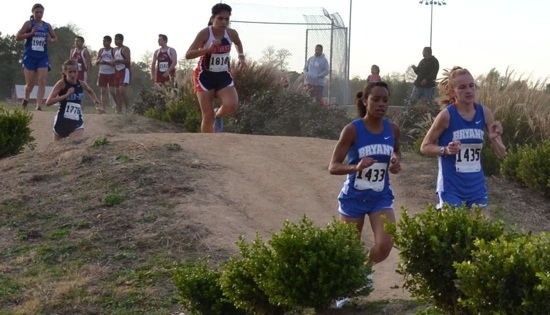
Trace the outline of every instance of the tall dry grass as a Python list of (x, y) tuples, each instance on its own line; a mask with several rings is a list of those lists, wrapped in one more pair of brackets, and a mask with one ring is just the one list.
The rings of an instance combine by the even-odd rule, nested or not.
[(493, 69), (488, 74), (480, 76), (477, 80), (479, 87), (477, 94), (478, 102), (488, 107), (493, 111), (496, 120), (500, 121), (503, 125), (504, 129), (503, 139), (508, 146), (512, 147), (524, 144), (539, 144), (545, 139), (550, 138), (550, 94), (546, 89), (548, 79), (539, 79), (534, 81), (529, 77), (525, 77), (522, 75), (516, 75), (514, 71), (508, 70), (502, 75), (497, 71)]

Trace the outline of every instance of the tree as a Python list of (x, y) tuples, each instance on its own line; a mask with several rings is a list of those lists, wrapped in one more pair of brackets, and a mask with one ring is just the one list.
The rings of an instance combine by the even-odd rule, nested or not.
[(266, 64), (271, 64), (277, 67), (282, 71), (286, 71), (288, 64), (288, 58), (293, 55), (289, 50), (284, 48), (275, 51), (275, 47), (270, 45), (265, 48), (262, 52), (262, 56), (259, 62)]
[(20, 62), (21, 57), (24, 50), (24, 41), (17, 42), (15, 39), (15, 35), (7, 35), (0, 38), (0, 97), (7, 98), (11, 97), (12, 90), (15, 84), (24, 82), (24, 77)]

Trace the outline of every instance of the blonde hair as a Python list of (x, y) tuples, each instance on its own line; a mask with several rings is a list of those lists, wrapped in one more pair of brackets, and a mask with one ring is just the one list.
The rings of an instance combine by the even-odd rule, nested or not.
[(451, 91), (454, 87), (453, 83), (453, 79), (461, 75), (471, 75), (471, 73), (466, 69), (459, 66), (455, 66), (451, 69), (444, 69), (443, 74), (443, 79), (439, 82), (438, 87), (440, 97), (437, 100), (439, 104), (443, 107), (456, 102), (455, 97), (451, 96)]

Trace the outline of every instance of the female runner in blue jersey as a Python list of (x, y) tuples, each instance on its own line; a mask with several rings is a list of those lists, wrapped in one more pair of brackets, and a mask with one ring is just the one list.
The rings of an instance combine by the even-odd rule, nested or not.
[(400, 145), (400, 131), (397, 125), (384, 118), (388, 108), (389, 90), (386, 83), (378, 81), (368, 83), (363, 92), (358, 93), (356, 102), (359, 118), (344, 127), (334, 150), (329, 167), (330, 174), (337, 175), (348, 175), (338, 196), (339, 206), (339, 216), (341, 221), (355, 224), (360, 238), (366, 215), (368, 215), (374, 236), (374, 244), (369, 252), (369, 263), (379, 263), (388, 257), (394, 243), (384, 228), (384, 215), (391, 223), (395, 222), (393, 207), (394, 196), (389, 182), (389, 172), (396, 174), (401, 170), (400, 163), (401, 158)]
[(445, 72), (445, 78), (439, 84), (439, 94), (447, 96), (440, 102), (444, 107), (435, 119), (421, 145), (421, 152), (428, 155), (437, 155), (439, 168), (437, 183), (438, 204), (436, 208), (441, 209), (444, 203), (461, 207), (463, 201), (469, 209), (475, 204), (486, 208), (488, 201), (488, 195), (485, 178), (481, 164), (481, 153), (486, 131), (488, 131), (493, 150), (500, 159), (504, 158), (506, 150), (501, 138), (503, 129), (500, 123), (495, 121), (492, 110), (475, 102), (477, 85), (469, 71), (460, 67), (455, 67), (449, 71)]
[(26, 81), (24, 97), (21, 105), (23, 109), (27, 108), (29, 98), (35, 84), (35, 77), (37, 74), (38, 86), (36, 101), (36, 110), (40, 110), (44, 100), (47, 73), (50, 69), (50, 65), (48, 51), (48, 42), (52, 43), (56, 41), (57, 37), (51, 25), (42, 20), (44, 12), (44, 7), (38, 3), (32, 7), (32, 14), (29, 20), (27, 20), (17, 34), (15, 39), (18, 41), (26, 40), (24, 53), (22, 59), (22, 65), (24, 69), (25, 83)]

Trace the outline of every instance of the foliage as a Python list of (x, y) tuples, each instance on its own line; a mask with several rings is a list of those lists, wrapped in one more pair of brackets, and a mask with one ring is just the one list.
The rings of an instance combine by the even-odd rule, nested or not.
[(482, 216), (481, 209), (477, 208), (471, 211), (464, 206), (460, 207), (450, 206), (446, 203), (441, 211), (437, 210), (431, 205), (427, 206), (426, 211), (411, 217), (405, 209), (400, 220), (396, 224), (386, 223), (386, 228), (394, 240), (396, 245), (400, 250), (400, 260), (397, 271), (405, 276), (404, 287), (408, 289), (414, 297), (418, 298), (422, 301), (431, 302), (448, 314), (468, 314), (467, 310), (457, 302), (464, 297), (462, 292), (456, 287), (455, 283), (457, 276), (452, 263), (472, 260), (472, 251), (475, 247), (474, 240), (478, 239), (490, 241), (495, 239), (503, 234), (503, 222), (493, 223)]
[(388, 112), (388, 117), (391, 121), (399, 126), (402, 135), (406, 135), (406, 137), (402, 137), (401, 142), (405, 147), (412, 147), (413, 151), (419, 152), (420, 145), (423, 139), (441, 108), (435, 106), (419, 103), (419, 104), (406, 107), (402, 109)]
[(240, 258), (233, 257), (224, 265), (224, 269), (220, 277), (220, 283), (224, 296), (239, 309), (245, 310), (249, 314), (284, 314), (285, 308), (271, 303), (268, 296), (259, 286), (257, 281), (261, 281), (262, 276), (265, 276), (265, 272), (271, 258), (268, 248), (258, 236), (256, 240), (250, 244), (246, 243), (243, 237), (240, 237), (237, 244), (240, 249)]
[(482, 148), (482, 152), (481, 154), (482, 158), (481, 163), (483, 171), (485, 176), (500, 175), (501, 164), (501, 160), (497, 156), (492, 147), (491, 140), (486, 132), (485, 142)]
[(546, 197), (550, 197), (550, 140), (547, 140), (537, 146), (525, 145), (521, 147), (516, 151), (509, 152), (503, 163), (503, 172), (506, 177), (517, 180), (522, 184), (534, 191), (540, 193)]
[(316, 102), (311, 96), (299, 91), (278, 91), (274, 90), (268, 91), (263, 90), (257, 93), (251, 100), (249, 104), (243, 104), (229, 120), (227, 130), (239, 133), (269, 135), (312, 137), (330, 139), (337, 139), (342, 129), (350, 120), (345, 111), (335, 107), (323, 106)]
[(487, 75), (481, 76), (477, 79), (479, 86), (477, 94), (478, 101), (482, 104), (492, 109), (496, 120), (500, 121), (504, 127), (503, 139), (504, 143), (510, 147), (526, 144), (537, 144), (546, 139), (550, 138), (550, 94), (546, 92), (546, 81), (542, 80), (532, 81), (521, 76), (517, 77), (513, 71), (508, 70), (502, 75), (493, 68)]
[[(268, 242), (270, 249), (264, 253), (267, 264), (263, 279), (258, 277), (257, 282), (260, 288), (266, 292), (272, 303), (296, 307), (301, 306), (312, 307), (317, 311), (328, 308), (329, 304), (335, 299), (359, 290), (368, 284), (367, 276), (372, 272), (371, 266), (365, 264), (368, 258), (365, 245), (357, 240), (357, 232), (354, 225), (334, 220), (323, 229), (316, 226), (305, 217), (297, 224), (286, 221), (283, 228), (279, 234), (272, 234), (271, 240)], [(365, 288), (362, 294), (370, 293), (369, 289)]]
[(507, 178), (515, 181), (520, 182), (517, 172), (518, 167), (521, 162), (521, 152), (526, 149), (524, 147), (522, 148), (513, 149), (508, 150), (507, 154), (502, 163), (501, 170), (502, 175)]
[(12, 89), (17, 82), (24, 82), (24, 77), (21, 68), (20, 59), (24, 49), (24, 43), (15, 41), (16, 35), (6, 35), (1, 37), (0, 38), (0, 95), (1, 99), (11, 98)]
[(457, 285), (465, 297), (459, 302), (468, 308), (475, 314), (550, 314), (550, 259), (550, 234), (544, 233), (540, 235), (530, 234), (510, 235), (502, 236), (495, 240), (489, 241), (481, 239), (474, 242), (476, 248), (472, 254), (472, 260), (455, 263), (458, 278)]
[(183, 127), (190, 132), (197, 132), (200, 130), (201, 114), (198, 104), (197, 98), (194, 92), (192, 83), (185, 77), (180, 83), (178, 88), (165, 85), (159, 88), (151, 89), (142, 89), (137, 100), (133, 106), (134, 113), (148, 117), (168, 122), (174, 123)]
[(25, 146), (29, 147), (30, 149), (34, 149), (35, 146), (34, 141), (35, 139), (32, 135), (32, 131), (30, 128), (30, 123), (32, 119), (32, 114), (28, 111), (24, 111), (17, 109), (10, 111), (4, 107), (0, 107), (0, 158), (2, 158), (18, 154), (23, 151)]
[(93, 148), (97, 148), (102, 147), (110, 143), (110, 141), (105, 137), (100, 137), (95, 139), (92, 145)]
[(221, 272), (214, 268), (210, 268), (210, 263), (209, 258), (205, 258), (195, 261), (187, 261), (176, 266), (173, 271), (173, 279), (178, 292), (180, 302), (190, 314), (201, 315), (219, 315), (232, 314), (236, 315), (245, 313), (238, 310), (230, 303), (224, 301), (221, 288), (219, 284), (219, 280)]
[(279, 234), (273, 233), (270, 241), (266, 244), (259, 235), (250, 245), (241, 240), (239, 244), (242, 260), (232, 259), (222, 277), (222, 285), (225, 295), (236, 304), (250, 310), (266, 309), (266, 304), (285, 306), (290, 309), (305, 307), (312, 307), (317, 310), (326, 309), (335, 299), (359, 290), (360, 294), (366, 295), (370, 292), (368, 288), (363, 288), (368, 282), (366, 276), (372, 272), (371, 267), (365, 264), (367, 257), (364, 244), (357, 241), (357, 233), (355, 227), (335, 220), (324, 229), (315, 226), (305, 216), (297, 225), (286, 221)]
[(243, 106), (251, 103), (252, 98), (259, 93), (275, 90), (281, 91), (284, 87), (284, 79), (287, 77), (277, 67), (272, 64), (261, 64), (254, 61), (247, 62), (247, 67), (243, 72), (238, 69), (233, 69), (233, 75), (236, 89), (237, 89), (239, 97), (239, 103)]

